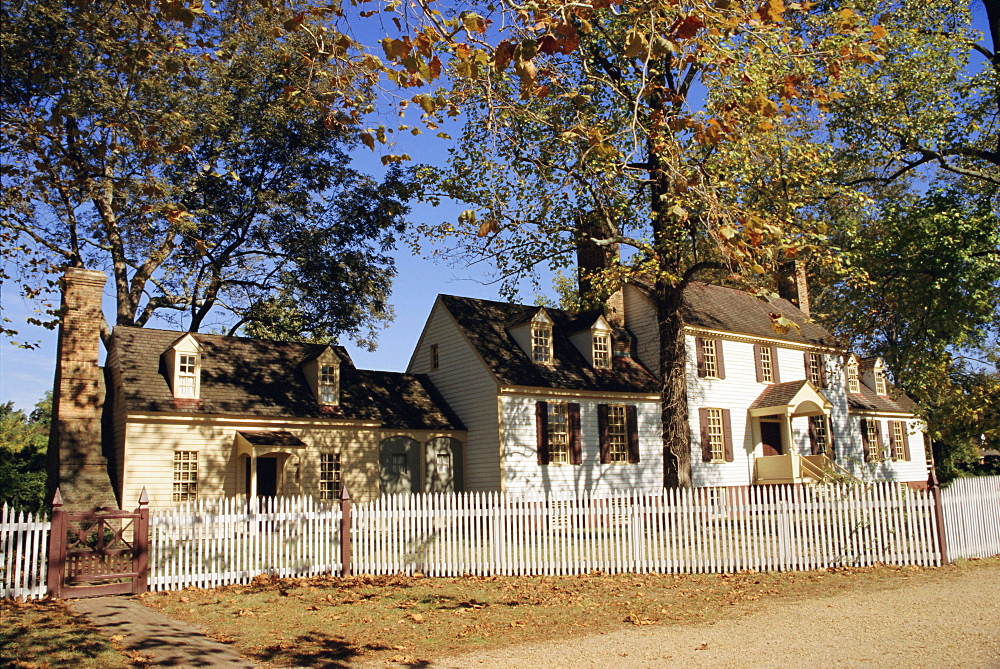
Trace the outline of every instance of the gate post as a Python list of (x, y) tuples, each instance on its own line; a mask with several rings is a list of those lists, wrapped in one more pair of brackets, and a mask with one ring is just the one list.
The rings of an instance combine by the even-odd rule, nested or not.
[(351, 574), (351, 555), (352, 551), (351, 538), (351, 504), (349, 495), (346, 486), (342, 486), (340, 499), (342, 516), (340, 522), (340, 537), (342, 576), (347, 576)]
[(150, 542), (149, 529), (149, 502), (147, 490), (143, 487), (138, 501), (140, 507), (135, 511), (138, 515), (134, 528), (135, 554), (135, 570), (137, 574), (133, 594), (140, 594), (148, 591), (149, 547)]
[(52, 512), (50, 526), (47, 572), (47, 589), (50, 597), (59, 598), (61, 594), (67, 545), (67, 533), (66, 513), (63, 507), (63, 502), (59, 488), (57, 486), (52, 499)]
[(950, 563), (947, 551), (947, 546), (946, 527), (944, 517), (944, 511), (942, 502), (940, 485), (936, 474), (936, 470), (932, 465), (928, 479), (928, 485), (933, 499), (935, 518), (935, 524), (938, 537), (938, 546), (942, 565)]

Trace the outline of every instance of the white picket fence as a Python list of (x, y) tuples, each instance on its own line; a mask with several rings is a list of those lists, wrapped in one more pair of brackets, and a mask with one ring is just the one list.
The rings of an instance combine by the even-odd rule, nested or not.
[(48, 540), (51, 523), (40, 514), (30, 514), (26, 512), (16, 511), (5, 504), (0, 508), (0, 571), (0, 598), (21, 598), (28, 599), (45, 597), (47, 590), (47, 570)]
[(1000, 476), (958, 478), (941, 491), (944, 525), (949, 559), (984, 557), (1000, 554)]
[(309, 497), (256, 498), (249, 505), (245, 497), (229, 499), (205, 500), (185, 504), (173, 509), (153, 509), (150, 515), (150, 534), (149, 587), (152, 591), (181, 589), (190, 586), (207, 588), (249, 582), (261, 573), (285, 577), (304, 577), (340, 571), (340, 503), (325, 502)]
[(940, 564), (931, 495), (895, 484), (879, 483), (868, 486), (779, 486), (664, 491), (657, 494), (630, 494), (602, 497), (510, 497), (495, 493), (471, 493), (389, 496), (354, 507), (353, 562), (355, 573), (387, 574), (420, 572), (429, 576), (578, 574), (592, 572), (735, 572), (743, 570), (805, 570), (831, 566), (868, 565), (875, 563), (930, 565)]
[[(659, 493), (572, 497), (562, 496), (514, 497), (493, 493), (472, 493), (390, 496), (352, 506), (351, 552), (353, 573), (388, 574), (421, 572), (429, 576), (581, 574), (593, 571), (673, 573), (802, 570), (834, 566), (875, 564), (938, 565), (940, 556), (932, 495), (896, 484), (881, 482), (863, 486), (771, 486), (663, 491)], [(245, 498), (200, 501), (172, 509), (153, 509), (150, 514), (149, 586), (153, 591), (247, 583), (259, 574), (298, 577), (340, 572), (340, 503), (285, 497), (248, 503)], [(941, 492), (949, 557), (954, 559), (1000, 555), (1000, 476), (958, 480)], [(3, 507), (0, 513), (0, 597), (44, 597), (49, 521)]]

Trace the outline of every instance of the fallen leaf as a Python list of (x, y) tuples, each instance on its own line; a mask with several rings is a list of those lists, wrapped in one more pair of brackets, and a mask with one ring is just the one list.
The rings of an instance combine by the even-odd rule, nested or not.
[(410, 617), (413, 621), (418, 623), (423, 622), (424, 619), (422, 615), (418, 613), (414, 613), (410, 615)]

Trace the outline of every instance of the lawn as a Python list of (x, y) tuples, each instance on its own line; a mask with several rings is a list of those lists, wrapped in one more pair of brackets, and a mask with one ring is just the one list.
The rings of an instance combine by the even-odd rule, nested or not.
[[(729, 617), (746, 615), (785, 602), (822, 598), (844, 591), (892, 589), (906, 583), (947, 579), (970, 570), (1000, 569), (1000, 559), (964, 561), (941, 568), (891, 567), (850, 568), (807, 572), (680, 575), (644, 574), (541, 577), (476, 577), (433, 579), (416, 576), (331, 578), (292, 580), (259, 577), (249, 586), (146, 594), (142, 602), (169, 615), (207, 629), (214, 638), (234, 645), (241, 654), (263, 667), (313, 667), (416, 666), (441, 657), (524, 642), (571, 638), (631, 626), (709, 623)], [(61, 603), (18, 604), (3, 602), (0, 611), (0, 667), (141, 667), (112, 643), (92, 633), (85, 622), (71, 615)]]

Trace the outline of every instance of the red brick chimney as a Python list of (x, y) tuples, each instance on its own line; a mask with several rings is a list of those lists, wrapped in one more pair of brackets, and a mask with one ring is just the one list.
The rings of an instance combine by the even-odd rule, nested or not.
[(809, 318), (810, 308), (805, 261), (797, 260), (782, 264), (777, 279), (779, 296), (793, 303)]
[(48, 452), (49, 463), (48, 482), (50, 495), (59, 486), (66, 510), (77, 510), (116, 505), (107, 462), (102, 450), (102, 414), (105, 394), (103, 372), (98, 363), (102, 319), (102, 298), (106, 276), (103, 272), (70, 267), (62, 279), (62, 309), (53, 398), (53, 412)]
[[(598, 217), (592, 214), (584, 214), (577, 220), (577, 233), (576, 250), (578, 270), (578, 287), (581, 303), (584, 307), (595, 298), (594, 287), (590, 278), (594, 273), (608, 268), (619, 259), (620, 248), (617, 243), (604, 246), (597, 245), (590, 239), (606, 237), (607, 233)], [(624, 327), (624, 292), (620, 289), (604, 298), (602, 306), (606, 318), (613, 326)]]

